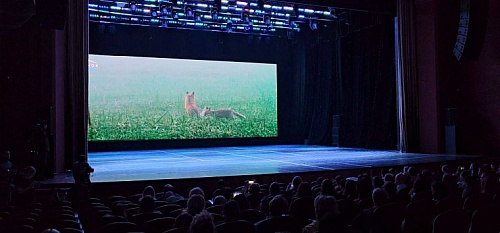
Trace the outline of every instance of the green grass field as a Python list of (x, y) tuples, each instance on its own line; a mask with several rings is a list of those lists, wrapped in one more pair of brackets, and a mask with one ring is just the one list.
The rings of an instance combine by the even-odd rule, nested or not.
[[(116, 71), (110, 70), (89, 77), (89, 104), (90, 122), (88, 136), (89, 141), (151, 140), (166, 139), (230, 138), (259, 137), (276, 137), (278, 133), (276, 83), (275, 77), (270, 77), (267, 71), (261, 70), (262, 74), (257, 73), (236, 77), (231, 74), (216, 75), (189, 75), (174, 73), (167, 76), (157, 73), (142, 74), (131, 71), (121, 73), (117, 75)], [(201, 111), (204, 106), (209, 106), (214, 110), (222, 108), (230, 108), (245, 115), (247, 119), (218, 119), (211, 117), (202, 118), (188, 117), (184, 108), (184, 96), (187, 91), (195, 91), (196, 102)]]

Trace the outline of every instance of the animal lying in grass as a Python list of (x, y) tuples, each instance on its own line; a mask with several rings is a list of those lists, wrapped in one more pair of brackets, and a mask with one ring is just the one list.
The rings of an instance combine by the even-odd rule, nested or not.
[(242, 118), (246, 118), (244, 115), (231, 109), (226, 109), (212, 110), (208, 107), (205, 106), (201, 113), (202, 118), (203, 117), (208, 116), (212, 116), (216, 118), (234, 119), (235, 118), (239, 117)]
[(186, 92), (184, 100), (184, 106), (188, 117), (200, 117), (200, 114), (199, 109), (196, 104), (195, 98), (195, 94), (193, 91), (192, 93)]

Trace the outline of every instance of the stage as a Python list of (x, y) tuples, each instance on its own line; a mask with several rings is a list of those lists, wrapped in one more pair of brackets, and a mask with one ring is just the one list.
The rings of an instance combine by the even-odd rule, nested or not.
[(423, 164), (440, 162), (465, 160), (478, 157), (459, 155), (402, 153), (395, 151), (386, 151), (306, 145), (272, 145), (268, 146), (255, 146), (208, 148), (174, 149), (139, 151), (93, 152), (89, 154), (89, 163), (95, 170), (91, 178), (94, 183), (149, 180), (161, 180), (218, 177), (228, 177), (254, 175), (315, 172), (347, 170), (363, 170), (374, 168), (415, 164)]

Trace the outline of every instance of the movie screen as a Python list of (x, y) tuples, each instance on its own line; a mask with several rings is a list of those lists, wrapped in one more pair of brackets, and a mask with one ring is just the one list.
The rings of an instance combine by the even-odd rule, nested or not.
[(95, 55), (89, 54), (88, 106), (89, 110), (88, 127), (88, 141), (128, 141), (151, 140), (190, 139), (240, 138), (259, 137), (278, 137), (277, 88), (277, 64), (199, 60), (119, 56)]

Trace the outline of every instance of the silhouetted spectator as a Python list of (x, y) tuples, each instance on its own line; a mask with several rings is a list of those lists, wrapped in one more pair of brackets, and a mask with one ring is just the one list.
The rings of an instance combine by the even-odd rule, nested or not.
[(221, 195), (217, 195), (219, 196), (214, 197), (213, 204), (214, 206), (217, 205), (223, 206), (224, 205), (227, 203), (227, 199), (223, 196)]
[(334, 196), (336, 194), (334, 185), (333, 185), (332, 181), (328, 179), (324, 179), (321, 185), (321, 194), (323, 195), (327, 195)]
[(199, 194), (194, 194), (190, 196), (187, 202), (187, 212), (191, 215), (193, 216), (199, 213), (203, 210), (205, 209), (205, 200), (203, 196)]
[(332, 196), (328, 195), (319, 195), (315, 198), (314, 203), (314, 207), (315, 209), (316, 219), (312, 222), (303, 228), (303, 233), (313, 233), (318, 231), (319, 229), (319, 224), (321, 219), (329, 213), (336, 215), (338, 214), (338, 207), (336, 199)]
[(248, 190), (247, 199), (250, 205), (250, 208), (253, 209), (258, 209), (260, 202), (264, 195), (260, 192), (260, 186), (258, 183), (254, 183), (250, 185)]
[(264, 215), (267, 215), (269, 212), (269, 203), (275, 196), (280, 194), (280, 188), (279, 183), (273, 181), (269, 187), (269, 194), (265, 196), (261, 199), (260, 210)]
[(269, 208), (270, 212), (269, 213), (269, 217), (276, 217), (281, 216), (287, 214), (288, 208), (289, 210), (288, 202), (284, 196), (282, 195), (277, 195), (271, 200), (269, 204)]
[(302, 182), (299, 186), (297, 190), (297, 191), (293, 197), (292, 195), (291, 202), (289, 203), (293, 203), (296, 200), (303, 197), (312, 197), (312, 193), (310, 185), (308, 182)]
[(174, 228), (185, 228), (190, 226), (192, 220), (192, 216), (188, 213), (186, 212), (184, 212), (182, 213), (176, 217), (174, 224)]
[(201, 195), (201, 196), (205, 197), (204, 191), (199, 187), (195, 187), (191, 189), (189, 193), (189, 197), (190, 197), (195, 194)]
[(89, 196), (91, 189), (91, 185), (90, 174), (94, 172), (94, 169), (87, 163), (85, 155), (80, 155), (77, 160), (73, 165), (73, 177), (75, 181), (75, 186), (74, 186), (76, 198), (77, 200), (81, 200), (85, 199)]
[(214, 221), (212, 215), (208, 212), (204, 210), (194, 216), (190, 225), (189, 232), (192, 233), (214, 233), (215, 231)]
[(156, 193), (154, 187), (150, 185), (146, 186), (143, 190), (142, 197), (149, 196), (153, 197), (153, 199), (157, 199), (154, 197), (156, 197)]
[(233, 200), (231, 200), (224, 205), (223, 210), (224, 221), (227, 222), (235, 221), (239, 219), (239, 207), (237, 202)]
[(163, 199), (161, 199), (165, 201), (168, 203), (174, 203), (180, 200), (186, 199), (183, 196), (174, 192), (174, 187), (170, 184), (165, 184), (163, 192), (164, 190)]

